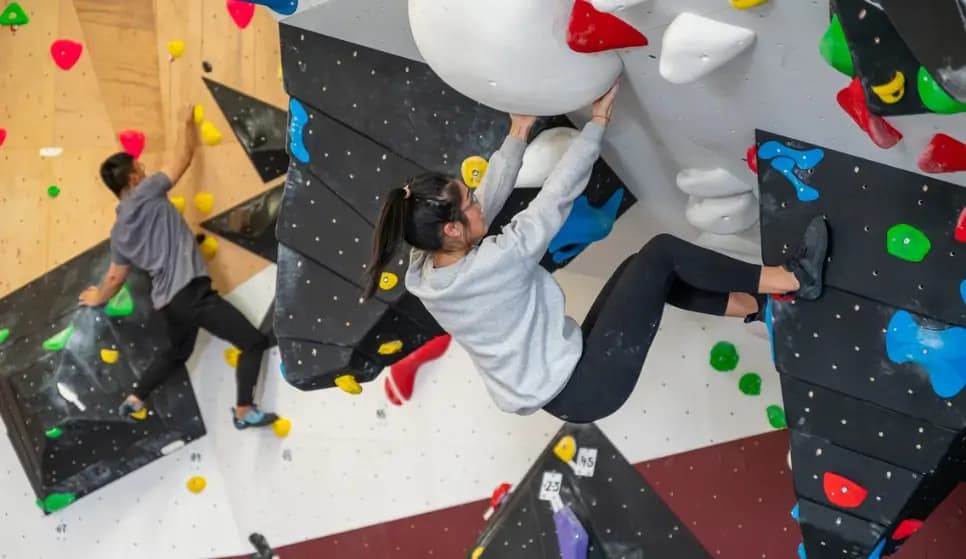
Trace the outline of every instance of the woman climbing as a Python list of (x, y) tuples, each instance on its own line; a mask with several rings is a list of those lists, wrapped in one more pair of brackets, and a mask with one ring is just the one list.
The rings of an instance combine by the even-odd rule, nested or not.
[(481, 185), (474, 192), (457, 178), (430, 173), (416, 178), (388, 193), (375, 232), (366, 297), (372, 297), (382, 272), (403, 240), (414, 248), (404, 283), (409, 291), (420, 299), (432, 316), (467, 351), (497, 406), (504, 411), (526, 415), (542, 409), (567, 422), (584, 423), (598, 420), (616, 411), (632, 393), (659, 325), (665, 304), (705, 314), (761, 319), (766, 294), (796, 293), (799, 298), (814, 299), (820, 295), (828, 235), (824, 220), (817, 218), (808, 225), (800, 253), (781, 267), (751, 265), (664, 234), (656, 236), (637, 253), (627, 258), (607, 281), (581, 326), (565, 313), (565, 296), (551, 274), (538, 265), (552, 239), (562, 227), (574, 201), (587, 186), (618, 89), (617, 84), (593, 104), (593, 117), (580, 132), (528, 207), (514, 216), (501, 233), (487, 237), (488, 219), (498, 214), (513, 189), (521, 166), (526, 140), (536, 117), (511, 115), (511, 129), (501, 148), (493, 155)]

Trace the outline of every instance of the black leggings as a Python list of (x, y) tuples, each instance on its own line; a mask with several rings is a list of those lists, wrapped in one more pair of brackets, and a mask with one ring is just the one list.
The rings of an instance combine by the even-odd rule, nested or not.
[(192, 354), (199, 328), (204, 328), (214, 335), (231, 343), (241, 351), (236, 371), (237, 391), (237, 405), (252, 405), (254, 389), (259, 376), (263, 354), (269, 343), (267, 338), (234, 307), (211, 288), (211, 280), (207, 277), (197, 277), (175, 295), (161, 311), (168, 324), (172, 345), (157, 357), (141, 378), (134, 395), (143, 400), (172, 373), (180, 368)]
[(761, 268), (703, 248), (664, 233), (653, 238), (637, 253), (627, 258), (608, 280), (589, 311), (582, 325), (584, 344), (583, 353), (563, 391), (543, 408), (558, 418), (574, 423), (589, 423), (608, 416), (621, 407), (634, 389), (662, 317), (665, 303), (687, 310), (718, 316), (725, 315), (730, 292), (755, 294), (758, 290)]

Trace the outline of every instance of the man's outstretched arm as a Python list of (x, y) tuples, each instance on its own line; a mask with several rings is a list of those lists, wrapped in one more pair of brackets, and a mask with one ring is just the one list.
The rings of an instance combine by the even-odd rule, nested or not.
[(188, 106), (180, 112), (179, 117), (181, 128), (174, 152), (168, 155), (160, 170), (169, 178), (170, 184), (169, 188), (179, 181), (189, 166), (199, 143), (199, 131), (193, 117), (193, 106)]

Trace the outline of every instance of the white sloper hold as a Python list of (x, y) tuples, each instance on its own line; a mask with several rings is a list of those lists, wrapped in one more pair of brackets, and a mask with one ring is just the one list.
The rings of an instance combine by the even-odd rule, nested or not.
[(591, 3), (596, 10), (602, 12), (617, 12), (625, 9), (629, 7), (651, 1), (649, 0), (591, 0)]
[(752, 45), (755, 39), (755, 32), (749, 29), (717, 21), (685, 11), (675, 18), (665, 32), (659, 66), (660, 74), (670, 82), (679, 84), (694, 81), (710, 73), (728, 62)]
[(558, 127), (545, 130), (538, 134), (527, 147), (524, 153), (522, 164), (515, 186), (519, 188), (534, 188), (541, 187), (573, 141), (579, 133), (577, 129), (566, 127)]
[(753, 187), (747, 184), (731, 173), (721, 167), (710, 169), (704, 169), (690, 168), (681, 170), (677, 175), (676, 180), (678, 187), (687, 194), (700, 197), (711, 198), (730, 196), (753, 192)]
[(759, 211), (757, 199), (750, 193), (717, 198), (703, 198), (690, 196), (685, 213), (687, 221), (702, 231), (722, 235), (729, 235), (743, 231), (751, 227), (758, 221)]

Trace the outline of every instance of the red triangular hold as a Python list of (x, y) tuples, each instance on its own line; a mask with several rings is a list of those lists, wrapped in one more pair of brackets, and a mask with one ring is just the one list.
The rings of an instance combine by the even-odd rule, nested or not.
[(401, 405), (403, 401), (408, 401), (412, 396), (417, 372), (424, 363), (439, 358), (447, 349), (451, 340), (451, 335), (445, 334), (430, 340), (407, 356), (393, 364), (385, 381), (385, 390), (388, 398), (394, 405)]
[(226, 8), (236, 25), (241, 29), (245, 29), (253, 19), (255, 11), (255, 4), (244, 0), (226, 0)]
[(144, 149), (145, 145), (145, 136), (142, 132), (134, 130), (124, 130), (119, 135), (119, 140), (125, 152), (129, 154), (136, 159), (140, 156)]
[(823, 479), (823, 487), (826, 496), (831, 503), (842, 508), (857, 508), (863, 503), (869, 493), (865, 488), (853, 481), (840, 475), (829, 472), (825, 472)]
[(892, 539), (897, 541), (905, 539), (909, 537), (919, 530), (924, 525), (923, 521), (914, 519), (904, 519), (895, 530), (892, 535)]
[(945, 134), (940, 133), (935, 135), (918, 159), (918, 165), (921, 170), (928, 173), (944, 173), (966, 171), (966, 145), (952, 137)]
[(0, 148), (3, 145), (7, 136), (7, 132), (4, 128), (0, 128)]
[(78, 42), (66, 39), (55, 40), (51, 45), (50, 50), (51, 56), (57, 66), (64, 70), (68, 70), (74, 66), (81, 56), (83, 49), (83, 45)]
[(870, 112), (866, 102), (865, 94), (860, 79), (854, 78), (849, 86), (837, 93), (837, 100), (839, 104), (853, 119), (860, 128), (865, 131), (876, 145), (884, 149), (890, 148), (897, 144), (903, 137), (901, 133), (893, 127), (883, 118)]
[(616, 49), (644, 46), (648, 44), (647, 38), (636, 29), (616, 16), (596, 10), (588, 0), (576, 0), (571, 15), (568, 27), (567, 44), (572, 50), (582, 53), (592, 53)]

